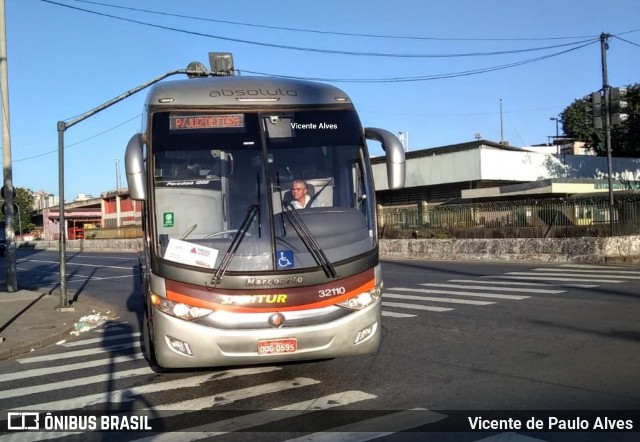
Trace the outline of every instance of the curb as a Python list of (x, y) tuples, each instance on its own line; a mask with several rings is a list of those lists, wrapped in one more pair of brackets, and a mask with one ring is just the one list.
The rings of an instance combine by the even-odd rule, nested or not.
[(2, 349), (2, 345), (7, 343), (6, 340), (0, 345), (0, 360), (5, 360), (28, 353), (34, 350), (46, 347), (66, 338), (70, 332), (74, 330), (74, 325), (68, 325), (51, 334), (33, 341), (16, 345), (5, 350)]
[[(115, 315), (118, 310), (111, 305), (85, 294), (80, 301), (73, 303), (70, 307), (74, 307), (74, 311), (56, 311), (52, 303), (51, 308), (51, 314), (60, 315), (64, 315), (64, 318), (51, 316), (52, 321), (46, 322), (32, 326), (31, 330), (41, 331), (38, 336), (22, 342), (13, 342), (9, 339), (3, 339), (0, 343), (0, 360), (7, 360), (18, 356), (27, 354), (34, 350), (43, 348), (69, 338), (71, 333), (76, 329), (76, 324), (81, 317), (97, 313), (110, 312), (110, 315)], [(36, 287), (21, 286), (21, 290), (26, 290), (45, 295), (54, 295), (55, 293)], [(55, 329), (47, 332), (48, 328)], [(18, 320), (18, 327), (20, 327)]]

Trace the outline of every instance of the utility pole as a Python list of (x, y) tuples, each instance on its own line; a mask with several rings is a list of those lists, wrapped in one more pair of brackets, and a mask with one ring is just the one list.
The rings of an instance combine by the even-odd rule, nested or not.
[(503, 123), (503, 117), (502, 102), (502, 98), (500, 98), (500, 144), (503, 145), (504, 143)]
[(8, 71), (6, 27), (5, 0), (0, 0), (0, 89), (2, 108), (2, 146), (3, 168), (4, 172), (1, 193), (5, 202), (3, 206), (5, 217), (5, 231), (7, 246), (7, 291), (12, 292), (17, 291), (16, 251), (15, 239), (14, 218), (15, 211), (14, 206), (15, 188), (13, 187), (10, 130), (9, 105), (8, 78)]
[(611, 34), (602, 33), (600, 37), (601, 47), (602, 84), (602, 88), (604, 95), (604, 124), (605, 137), (604, 141), (607, 154), (608, 183), (609, 203), (610, 231), (610, 235), (613, 236), (615, 231), (614, 224), (615, 213), (613, 191), (613, 186), (612, 173), (613, 175), (612, 160), (611, 133), (610, 102), (610, 86), (608, 83), (607, 65), (606, 52), (608, 48), (608, 40)]

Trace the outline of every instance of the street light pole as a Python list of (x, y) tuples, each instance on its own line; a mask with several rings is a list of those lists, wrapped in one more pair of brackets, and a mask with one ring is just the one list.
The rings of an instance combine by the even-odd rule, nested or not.
[(4, 199), (5, 231), (7, 255), (6, 260), (6, 286), (8, 292), (16, 292), (18, 283), (17, 278), (15, 232), (14, 209), (13, 203), (15, 194), (13, 184), (9, 108), (8, 67), (6, 29), (5, 0), (0, 0), (0, 79), (1, 111), (2, 119), (0, 123), (2, 127), (2, 150), (3, 176), (2, 195)]
[(602, 33), (600, 37), (601, 47), (601, 55), (602, 77), (604, 96), (604, 118), (605, 144), (607, 156), (608, 185), (609, 201), (610, 236), (614, 236), (615, 232), (614, 222), (615, 216), (615, 211), (613, 191), (613, 178), (611, 135), (611, 130), (609, 106), (610, 100), (610, 87), (608, 83), (606, 52), (608, 48), (608, 44), (609, 34)]
[(559, 135), (559, 124), (558, 126), (559, 118), (557, 117), (550, 117), (550, 120), (555, 121), (556, 131), (555, 141), (554, 143), (556, 146), (556, 153), (559, 154), (559, 147), (558, 143)]
[(116, 169), (116, 192), (119, 190), (120, 186), (120, 178), (119, 163), (119, 159), (115, 158), (112, 160), (114, 160)]
[(59, 246), (60, 274), (60, 303), (58, 309), (61, 310), (69, 308), (67, 295), (66, 272), (66, 248), (64, 222), (65, 224), (64, 203), (64, 135), (67, 129), (109, 107), (142, 90), (170, 76), (178, 74), (185, 74), (189, 76), (202, 76), (203, 72), (198, 67), (189, 65), (187, 69), (181, 69), (168, 72), (157, 77), (122, 94), (84, 113), (69, 120), (57, 122), (58, 142), (58, 159), (60, 211), (60, 225), (61, 230)]

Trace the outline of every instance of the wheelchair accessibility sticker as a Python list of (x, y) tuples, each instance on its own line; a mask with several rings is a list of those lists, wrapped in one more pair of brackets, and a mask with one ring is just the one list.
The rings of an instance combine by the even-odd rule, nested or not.
[(283, 269), (294, 268), (294, 256), (293, 251), (289, 250), (283, 251), (277, 251), (277, 270)]

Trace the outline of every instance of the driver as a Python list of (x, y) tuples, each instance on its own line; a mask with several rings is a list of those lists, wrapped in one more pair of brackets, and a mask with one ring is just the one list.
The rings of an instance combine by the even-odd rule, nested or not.
[[(294, 180), (290, 189), (292, 197), (291, 205), (296, 209), (304, 209), (312, 198), (308, 195), (307, 185), (304, 180)], [(311, 205), (311, 207), (317, 207), (318, 203), (316, 198)]]

